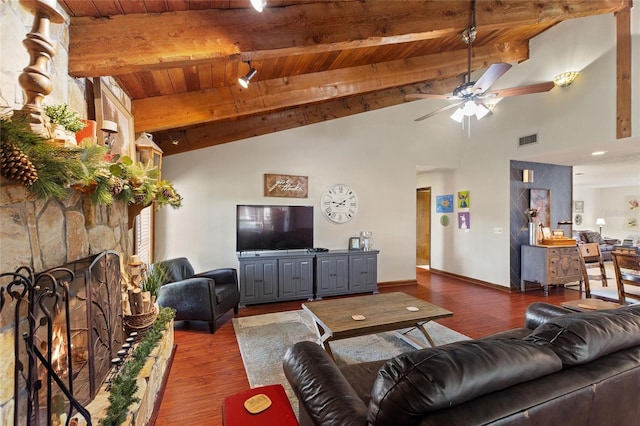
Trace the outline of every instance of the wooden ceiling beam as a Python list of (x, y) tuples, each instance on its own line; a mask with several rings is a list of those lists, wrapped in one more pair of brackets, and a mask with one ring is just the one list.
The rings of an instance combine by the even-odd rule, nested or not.
[[(228, 120), (197, 127), (154, 133), (154, 140), (163, 150), (165, 156), (176, 154), (286, 130), (293, 128), (322, 122), (404, 103), (407, 94), (424, 93), (434, 94), (450, 92), (462, 82), (461, 76), (449, 79), (417, 84), (408, 85), (316, 104), (292, 108), (262, 115), (243, 118), (236, 120)], [(173, 140), (179, 142), (174, 145)], [(411, 116), (408, 121), (412, 120)]]
[[(459, 33), (469, 25), (469, 1), (424, 1), (386, 2), (344, 1), (293, 5), (277, 8), (268, 8), (261, 14), (235, 9), (216, 9), (148, 14), (115, 15), (108, 18), (75, 17), (70, 20), (69, 73), (77, 77), (111, 76), (150, 69), (179, 67), (220, 60), (248, 60), (333, 51), (436, 38)], [(478, 2), (477, 19), (479, 31), (513, 27), (544, 22), (551, 24), (567, 19), (615, 12), (630, 7), (631, 0), (565, 0), (561, 2), (526, 2), (519, 0), (493, 0)]]
[(631, 32), (631, 17), (630, 8), (616, 13), (616, 39), (617, 83), (616, 87), (617, 91), (616, 102), (617, 106), (616, 115), (616, 139), (619, 139), (631, 137), (632, 89), (631, 77), (632, 69), (632, 52), (631, 45), (632, 41)]
[[(421, 82), (458, 76), (467, 72), (467, 50), (461, 50), (433, 55), (389, 62), (257, 82), (253, 83), (245, 91), (236, 85), (227, 87), (134, 100), (132, 104), (136, 132), (151, 132), (268, 113), (293, 107), (297, 105), (322, 102), (335, 98), (341, 98)], [(529, 53), (528, 44), (524, 42), (516, 45), (482, 46), (475, 49), (471, 69), (483, 69), (496, 62), (519, 62), (528, 58)]]

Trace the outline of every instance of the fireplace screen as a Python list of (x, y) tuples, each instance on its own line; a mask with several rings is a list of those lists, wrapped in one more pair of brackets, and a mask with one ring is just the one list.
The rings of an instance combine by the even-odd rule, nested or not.
[(83, 407), (93, 399), (111, 370), (111, 362), (124, 342), (124, 333), (122, 319), (122, 301), (120, 281), (120, 261), (117, 252), (108, 251), (97, 255), (37, 274), (31, 274), (28, 268), (21, 268), (13, 274), (2, 274), (15, 280), (5, 287), (15, 309), (15, 364), (14, 387), (15, 401), (14, 424), (45, 425), (62, 424), (76, 412), (83, 412)]

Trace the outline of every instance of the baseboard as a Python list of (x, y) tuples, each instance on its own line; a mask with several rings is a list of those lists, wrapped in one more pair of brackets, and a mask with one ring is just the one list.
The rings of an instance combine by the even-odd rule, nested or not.
[(520, 292), (520, 289), (514, 289), (498, 285), (484, 281), (467, 277), (436, 269), (431, 268), (430, 271), (435, 274), (451, 277), (477, 285), (494, 289), (510, 293)]
[(392, 281), (384, 282), (380, 282), (378, 283), (378, 287), (390, 287), (399, 286), (414, 285), (418, 285), (417, 280), (412, 280)]

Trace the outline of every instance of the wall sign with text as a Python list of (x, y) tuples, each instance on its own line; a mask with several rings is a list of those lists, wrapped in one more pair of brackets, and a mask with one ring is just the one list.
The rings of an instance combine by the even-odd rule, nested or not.
[(301, 198), (308, 198), (308, 176), (298, 176), (274, 174), (264, 174), (264, 197), (278, 197)]

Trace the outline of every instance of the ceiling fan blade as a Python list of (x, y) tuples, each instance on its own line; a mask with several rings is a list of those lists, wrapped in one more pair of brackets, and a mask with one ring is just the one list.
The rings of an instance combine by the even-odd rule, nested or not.
[(512, 67), (510, 64), (501, 62), (492, 64), (472, 87), (470, 90), (470, 93), (484, 93), (505, 73)]
[(460, 102), (452, 104), (440, 108), (416, 119), (413, 121), (421, 121), (437, 114), (456, 107), (462, 104), (464, 102)]
[(446, 95), (430, 94), (425, 94), (418, 93), (414, 94), (407, 94), (404, 98), (408, 100), (415, 99), (447, 99), (445, 100), (451, 99), (455, 99), (457, 98), (450, 94)]
[(482, 98), (501, 98), (522, 95), (543, 92), (549, 91), (556, 85), (552, 82), (544, 82), (535, 84), (510, 88), (502, 89), (486, 93)]

